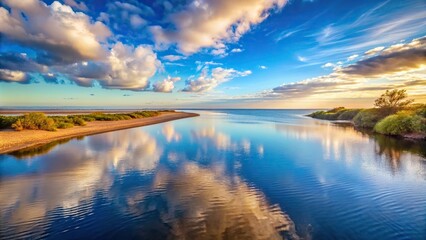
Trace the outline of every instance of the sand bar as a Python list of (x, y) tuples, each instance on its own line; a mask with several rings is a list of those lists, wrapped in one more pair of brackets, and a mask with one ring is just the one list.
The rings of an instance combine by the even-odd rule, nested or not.
[(20, 131), (8, 130), (0, 131), (0, 154), (11, 152), (22, 149), (32, 147), (43, 145), (55, 141), (69, 138), (89, 135), (106, 132), (143, 126), (155, 124), (179, 119), (199, 116), (199, 114), (182, 112), (163, 112), (158, 116), (138, 119), (114, 121), (100, 121), (88, 122), (86, 126), (76, 126), (72, 128), (64, 129), (59, 129), (53, 132), (41, 130), (28, 130)]

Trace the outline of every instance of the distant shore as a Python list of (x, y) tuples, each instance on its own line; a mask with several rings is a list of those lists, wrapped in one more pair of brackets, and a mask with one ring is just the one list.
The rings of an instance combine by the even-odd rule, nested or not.
[[(88, 122), (86, 126), (81, 126), (54, 131), (34, 130), (26, 130), (22, 131), (6, 130), (0, 131), (0, 154), (7, 153), (31, 147), (35, 147), (59, 140), (89, 135), (106, 132), (143, 126), (155, 124), (180, 119), (199, 116), (199, 114), (182, 112), (163, 112), (158, 116), (130, 120), (110, 121), (102, 121)], [(67, 110), (63, 111), (54, 111), (45, 113), (60, 114), (83, 113), (89, 113), (94, 111), (76, 111), (68, 112)], [(22, 113), (22, 111), (14, 111), (13, 114), (17, 114)], [(125, 113), (129, 111), (121, 111)], [(114, 110), (113, 112), (118, 112)]]
[(0, 109), (0, 114), (21, 114), (33, 112), (40, 112), (44, 113), (48, 115), (54, 114), (61, 114), (65, 115), (70, 114), (89, 114), (94, 112), (111, 113), (127, 113), (135, 111), (140, 111), (140, 109)]

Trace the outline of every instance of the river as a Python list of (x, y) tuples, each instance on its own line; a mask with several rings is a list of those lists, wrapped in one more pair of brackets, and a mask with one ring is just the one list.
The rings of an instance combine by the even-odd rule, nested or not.
[(426, 142), (416, 142), (359, 132), (350, 126), (304, 117), (310, 110), (217, 110), (213, 111), (195, 111), (202, 116), (149, 126), (94, 135), (57, 142), (36, 148), (0, 156), (0, 239), (210, 239), (426, 239)]

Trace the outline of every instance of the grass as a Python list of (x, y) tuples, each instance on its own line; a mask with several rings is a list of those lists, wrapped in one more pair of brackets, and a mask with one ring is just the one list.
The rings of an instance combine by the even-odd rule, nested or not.
[(71, 128), (75, 126), (84, 126), (87, 122), (96, 121), (114, 121), (136, 119), (156, 116), (160, 114), (160, 111), (135, 111), (137, 112), (125, 113), (120, 113), (108, 114), (100, 112), (96, 112), (88, 114), (75, 115), (61, 116), (46, 116), (45, 114), (36, 112), (32, 113), (28, 113), (21, 116), (0, 116), (0, 129), (12, 128), (18, 131), (21, 131), (26, 129), (39, 130), (55, 131), (59, 129)]

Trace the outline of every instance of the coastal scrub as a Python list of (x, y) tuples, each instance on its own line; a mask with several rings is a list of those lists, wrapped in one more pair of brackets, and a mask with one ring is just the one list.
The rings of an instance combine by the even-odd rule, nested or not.
[(86, 125), (86, 122), (97, 121), (114, 121), (136, 119), (156, 116), (160, 115), (160, 111), (137, 111), (129, 113), (114, 113), (108, 114), (100, 112), (96, 112), (88, 114), (84, 114), (63, 116), (48, 116), (43, 113), (36, 112), (32, 113), (27, 113), (21, 116), (0, 116), (0, 129), (12, 128), (18, 131), (21, 131), (26, 129), (33, 130), (40, 130), (55, 131), (58, 129), (62, 129), (71, 128), (75, 126), (82, 126)]

